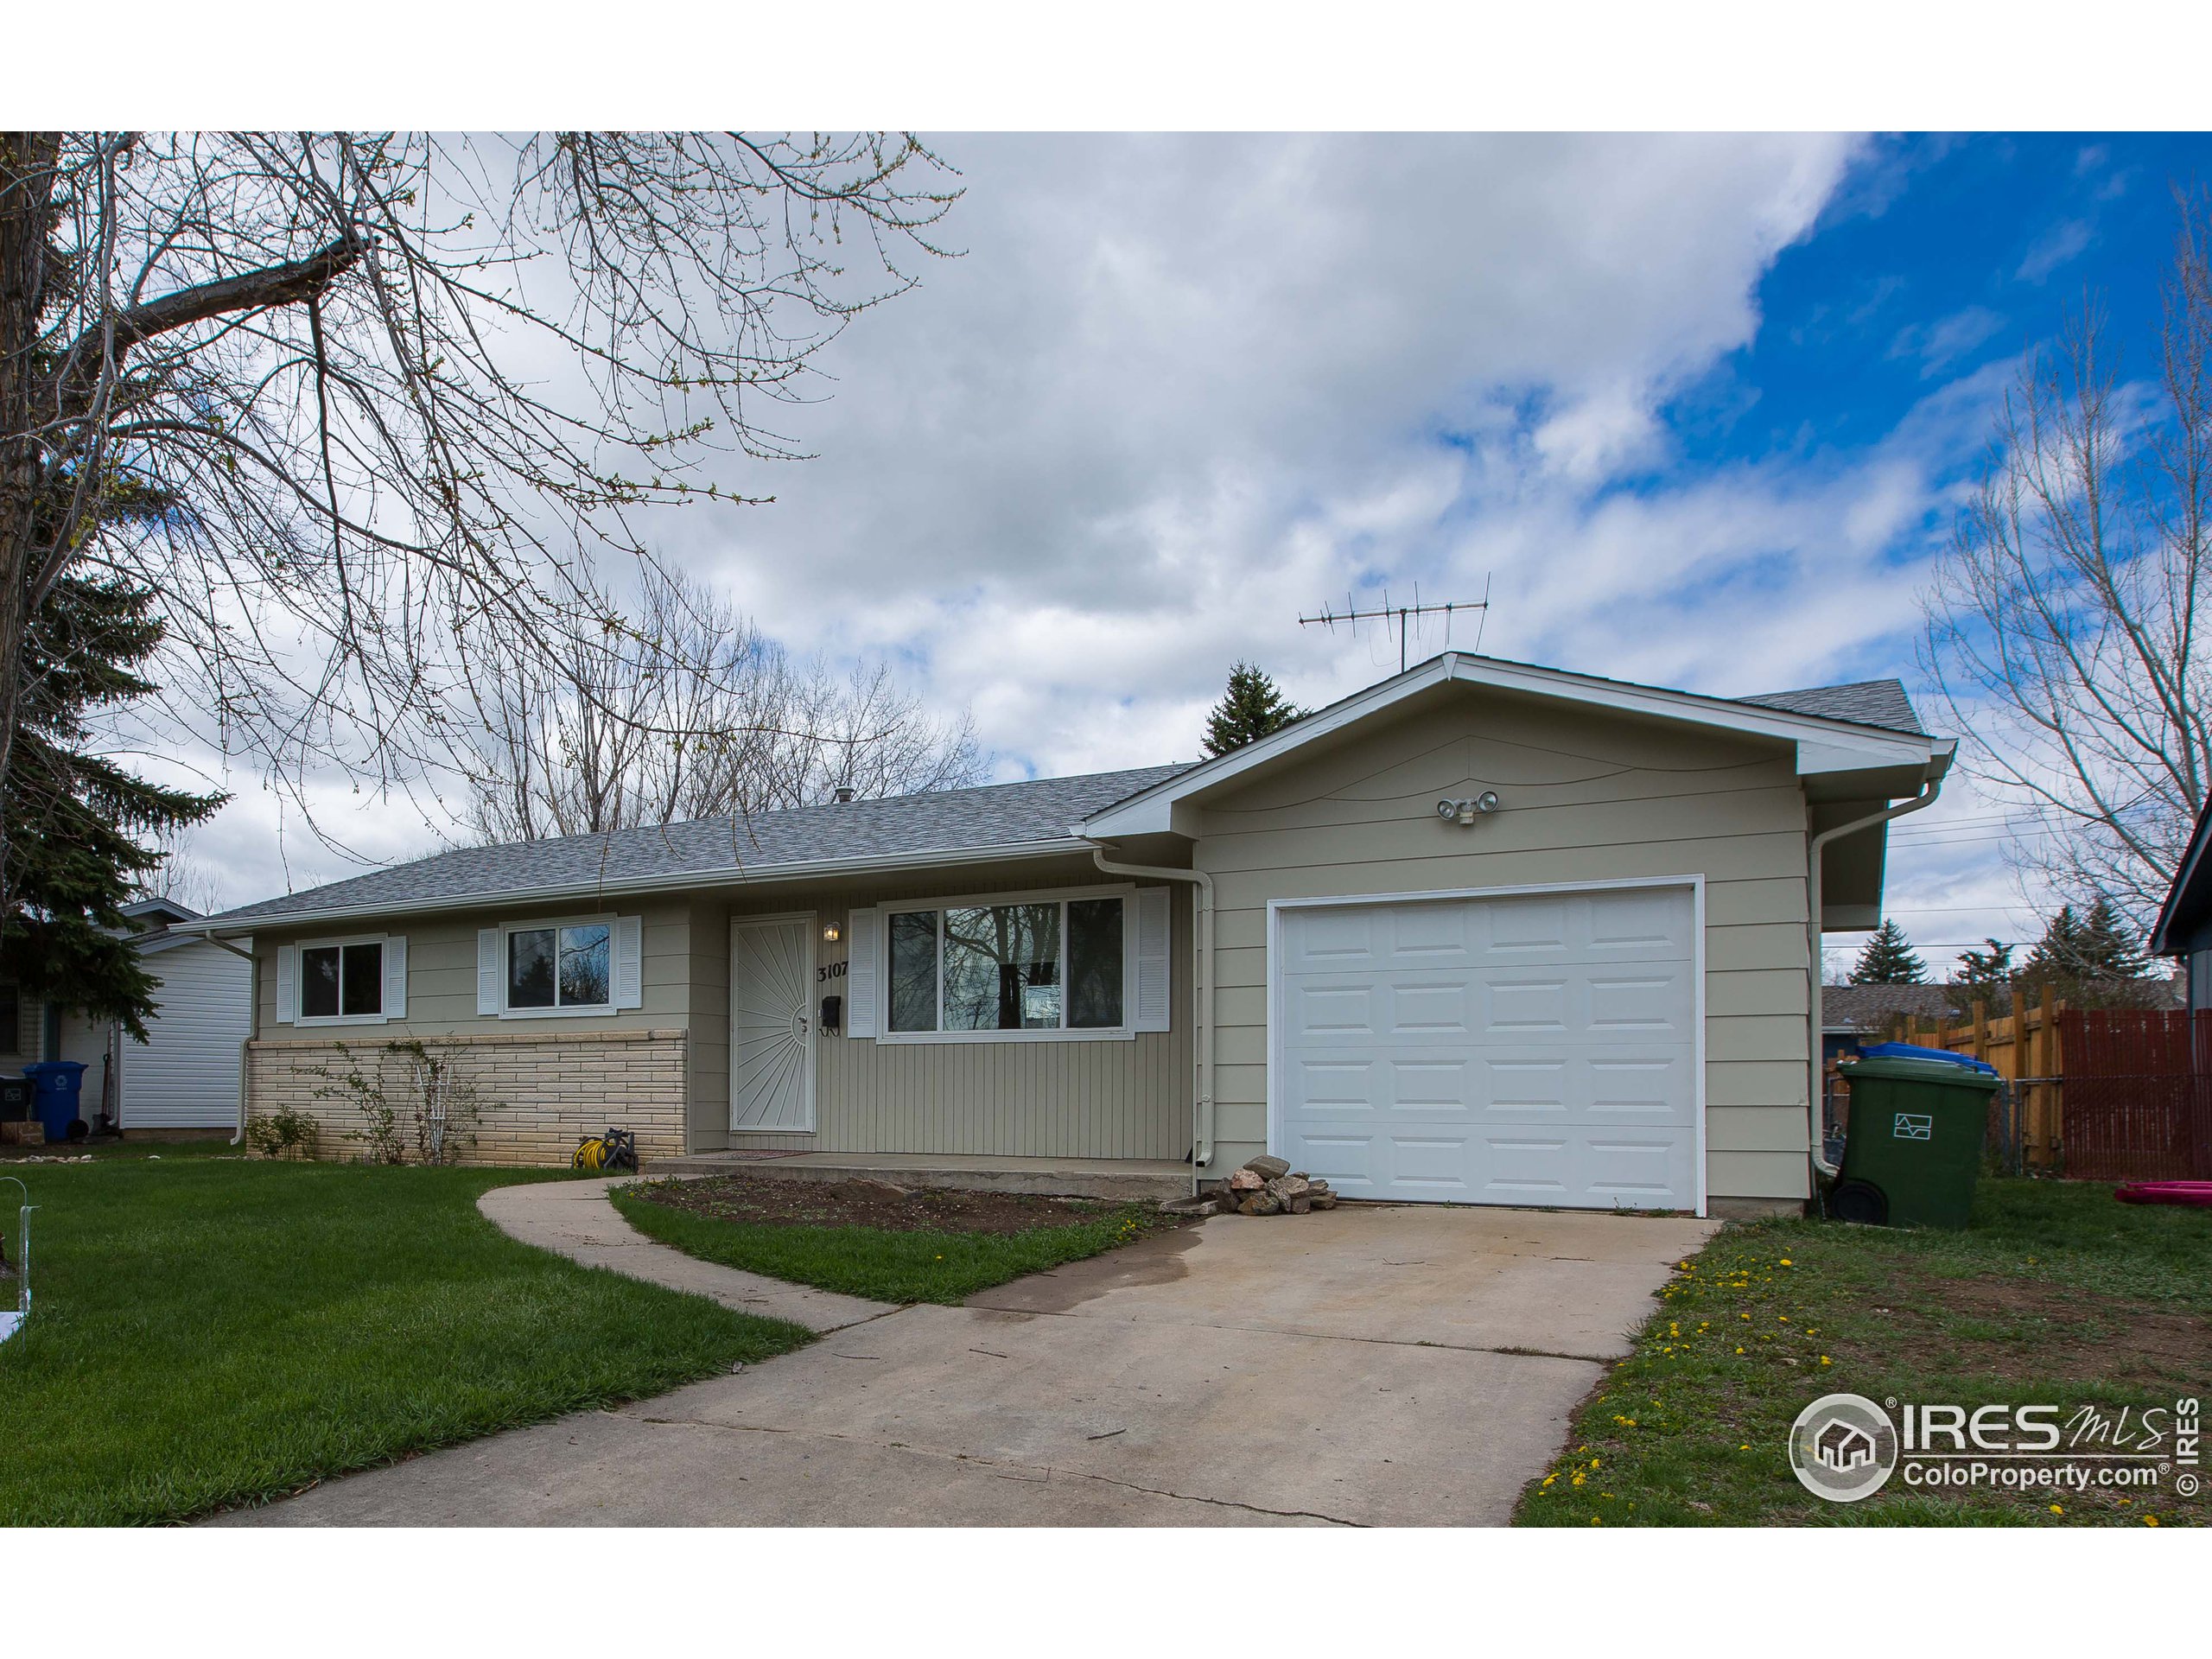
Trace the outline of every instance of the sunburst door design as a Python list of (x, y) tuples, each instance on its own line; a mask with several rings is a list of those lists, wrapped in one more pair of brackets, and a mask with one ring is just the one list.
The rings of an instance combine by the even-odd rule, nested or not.
[(765, 922), (740, 922), (733, 927), (730, 1127), (734, 1131), (810, 1131), (813, 1127), (813, 997), (815, 987), (811, 918)]

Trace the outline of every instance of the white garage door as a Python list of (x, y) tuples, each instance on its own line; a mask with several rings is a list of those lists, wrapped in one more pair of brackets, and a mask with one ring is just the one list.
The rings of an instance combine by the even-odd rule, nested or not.
[(1698, 1205), (1694, 906), (1688, 887), (1652, 887), (1541, 895), (1282, 908), (1277, 933), (1274, 1140), (1293, 1166), (1322, 1175), (1348, 1198), (1581, 1207), (1692, 1209)]

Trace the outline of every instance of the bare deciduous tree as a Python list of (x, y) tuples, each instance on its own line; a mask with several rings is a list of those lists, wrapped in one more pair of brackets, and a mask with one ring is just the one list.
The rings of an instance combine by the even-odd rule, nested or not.
[(679, 577), (657, 575), (645, 584), (637, 606), (639, 632), (656, 644), (640, 650), (626, 633), (581, 642), (564, 658), (486, 685), (465, 820), (469, 831), (487, 842), (605, 832), (641, 825), (728, 817), (830, 800), (840, 787), (873, 797), (978, 783), (985, 768), (968, 721), (938, 721), (880, 664), (839, 676), (821, 660), (798, 665), (753, 627), (732, 602)]
[(2075, 897), (2108, 896), (2141, 923), (2158, 912), (2212, 779), (2212, 667), (2196, 627), (2199, 607), (2212, 596), (2212, 284), (2205, 198), (2183, 197), (2174, 264), (2165, 280), (2158, 378), (2152, 386), (2123, 381), (2102, 312), (2093, 302), (2069, 321), (2056, 351), (2031, 353), (2004, 406), (1981, 482), (1927, 595), (1923, 666), (1947, 706), (1967, 769), (2002, 799), (2037, 812), (2052, 833), (2016, 842), (2015, 861)]
[[(738, 500), (702, 470), (718, 451), (779, 459), (797, 452), (763, 421), (773, 401), (804, 398), (816, 355), (860, 312), (912, 284), (911, 269), (954, 198), (940, 163), (913, 138), (574, 133), (448, 142), (410, 133), (0, 133), (0, 786), (14, 736), (26, 620), (66, 573), (107, 574), (156, 589), (190, 698), (229, 752), (251, 755), (304, 806), (307, 778), (335, 766), (374, 786), (411, 786), (457, 747), (453, 718), (489, 680), (569, 659), (583, 643), (619, 635), (640, 652), (658, 650), (607, 595), (654, 562), (637, 521), (648, 506)], [(124, 490), (175, 504), (151, 524), (105, 512)]]

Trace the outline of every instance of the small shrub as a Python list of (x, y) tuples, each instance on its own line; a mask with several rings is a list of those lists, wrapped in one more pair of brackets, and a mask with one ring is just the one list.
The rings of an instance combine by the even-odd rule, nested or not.
[(312, 1148), (317, 1128), (314, 1119), (289, 1106), (270, 1114), (249, 1116), (245, 1139), (251, 1148), (267, 1158), (276, 1159), (293, 1150)]

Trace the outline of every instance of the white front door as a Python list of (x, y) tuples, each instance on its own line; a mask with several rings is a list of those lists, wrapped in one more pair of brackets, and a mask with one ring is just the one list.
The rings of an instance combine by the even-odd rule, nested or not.
[(1275, 947), (1274, 1150), (1351, 1198), (1568, 1207), (1691, 1209), (1700, 1205), (1695, 907), (1690, 888), (1657, 887), (1280, 908)]
[(810, 916), (733, 924), (730, 1127), (733, 1131), (810, 1132), (814, 1126), (813, 1004), (815, 977), (813, 918)]

